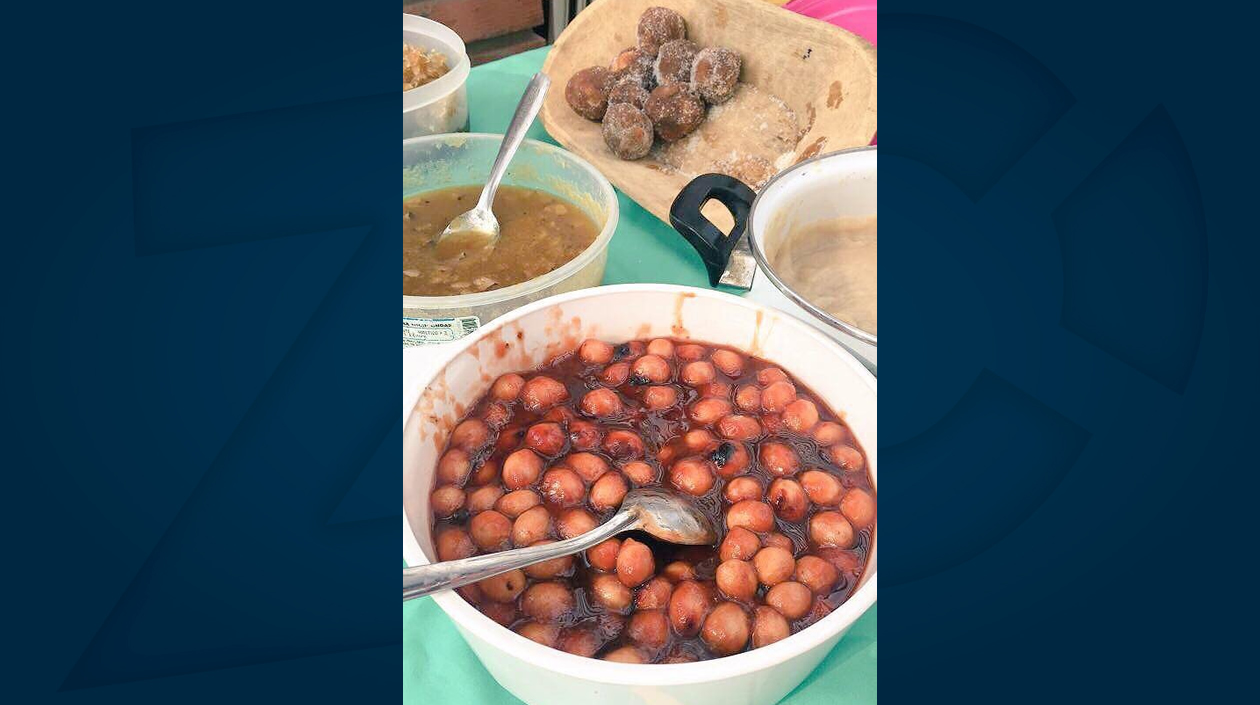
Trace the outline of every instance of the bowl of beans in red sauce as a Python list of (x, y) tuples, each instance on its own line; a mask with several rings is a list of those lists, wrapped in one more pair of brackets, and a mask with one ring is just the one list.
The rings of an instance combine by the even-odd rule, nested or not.
[[(721, 539), (713, 546), (679, 546), (639, 532), (625, 532), (584, 552), (514, 571), (435, 596), (494, 676), (525, 702), (581, 702), (597, 693), (602, 701), (620, 686), (663, 690), (681, 702), (773, 702), (801, 681), (875, 598), (875, 383), (865, 368), (826, 336), (782, 313), (716, 292), (656, 285), (629, 285), (576, 292), (533, 304), (477, 332), (424, 387), (409, 414), (405, 444), (405, 511), (405, 557), (409, 563), (456, 559), (576, 537), (610, 519), (633, 487), (665, 487), (684, 495), (711, 519)], [(544, 689), (521, 673), (522, 662), (557, 673)], [(732, 689), (731, 681), (759, 673), (760, 690)]]

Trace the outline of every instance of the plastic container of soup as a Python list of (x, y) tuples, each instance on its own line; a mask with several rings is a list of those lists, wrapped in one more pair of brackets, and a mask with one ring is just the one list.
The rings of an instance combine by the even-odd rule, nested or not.
[[(553, 295), (599, 285), (603, 278), (609, 246), (619, 219), (617, 195), (608, 180), (588, 162), (556, 146), (526, 138), (516, 153), (502, 183), (547, 192), (579, 208), (601, 229), (593, 242), (574, 258), (546, 274), (518, 284), (490, 291), (452, 296), (403, 296), (404, 346), (446, 342), (463, 337), (496, 317), (530, 302)], [(404, 140), (403, 200), (421, 193), (451, 187), (485, 184), (503, 136), (473, 133), (440, 135)]]
[(470, 62), (463, 42), (454, 31), (435, 21), (411, 15), (403, 14), (403, 43), (427, 50), (437, 51), (446, 57), (449, 71), (435, 80), (403, 93), (403, 138), (467, 131), (469, 124), (466, 84), (470, 69)]

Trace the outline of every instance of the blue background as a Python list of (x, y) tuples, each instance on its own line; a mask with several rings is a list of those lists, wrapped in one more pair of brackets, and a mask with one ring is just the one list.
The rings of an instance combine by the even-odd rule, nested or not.
[[(6, 189), (3, 364), (6, 702), (393, 701), (398, 695), (397, 527), (398, 383), (396, 256), (397, 83), (396, 13), (319, 0), (289, 7), (242, 3), (19, 4), (6, 10)], [(1232, 699), (1230, 676), (1250, 671), (1250, 648), (1228, 648), (1252, 631), (1257, 370), (1252, 22), (1237, 13), (1091, 3), (1022, 4), (884, 0), (881, 19), (884, 207), (881, 503), (883, 695), (890, 702), (1156, 700), (1211, 702)]]

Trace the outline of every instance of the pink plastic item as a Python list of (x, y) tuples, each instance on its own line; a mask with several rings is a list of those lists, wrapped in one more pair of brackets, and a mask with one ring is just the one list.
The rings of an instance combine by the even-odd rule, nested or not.
[[(794, 0), (782, 6), (786, 9), (810, 17), (821, 20), (842, 28), (865, 39), (874, 47), (877, 43), (877, 3), (871, 0)], [(871, 144), (877, 144), (877, 135), (872, 139)]]

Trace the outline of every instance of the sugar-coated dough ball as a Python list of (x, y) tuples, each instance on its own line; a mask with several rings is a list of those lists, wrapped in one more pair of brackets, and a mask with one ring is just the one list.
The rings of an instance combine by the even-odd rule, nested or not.
[(734, 95), (740, 74), (742, 62), (739, 53), (724, 47), (707, 47), (698, 52), (691, 67), (690, 79), (694, 89), (710, 104), (719, 104), (728, 100)]
[(626, 78), (631, 78), (638, 81), (642, 87), (649, 90), (655, 87), (654, 68), (654, 57), (636, 47), (631, 47), (621, 51), (610, 64), (609, 69), (612, 73), (616, 82)]
[(663, 7), (650, 7), (641, 15), (637, 29), (638, 47), (652, 57), (656, 56), (661, 46), (670, 40), (686, 38), (686, 24), (681, 15), (674, 11)]
[(700, 97), (684, 84), (675, 83), (659, 87), (652, 91), (645, 106), (645, 111), (655, 127), (656, 133), (663, 141), (672, 142), (681, 139), (696, 129), (705, 118), (705, 106)]
[(598, 121), (603, 117), (607, 107), (608, 95), (612, 85), (612, 74), (606, 67), (592, 66), (579, 71), (572, 76), (566, 85), (565, 94), (566, 100), (576, 113), (590, 120)]
[(629, 103), (616, 103), (609, 106), (605, 115), (602, 130), (604, 139), (609, 148), (621, 159), (630, 160), (638, 159), (647, 155), (653, 145), (653, 124), (644, 111)]
[(700, 49), (694, 42), (684, 39), (668, 41), (660, 47), (654, 67), (654, 75), (658, 85), (663, 85), (671, 83), (689, 83), (691, 79), (693, 64)]
[(649, 93), (636, 78), (629, 76), (617, 81), (609, 93), (608, 102), (610, 106), (619, 103), (628, 103), (641, 110), (645, 107)]

